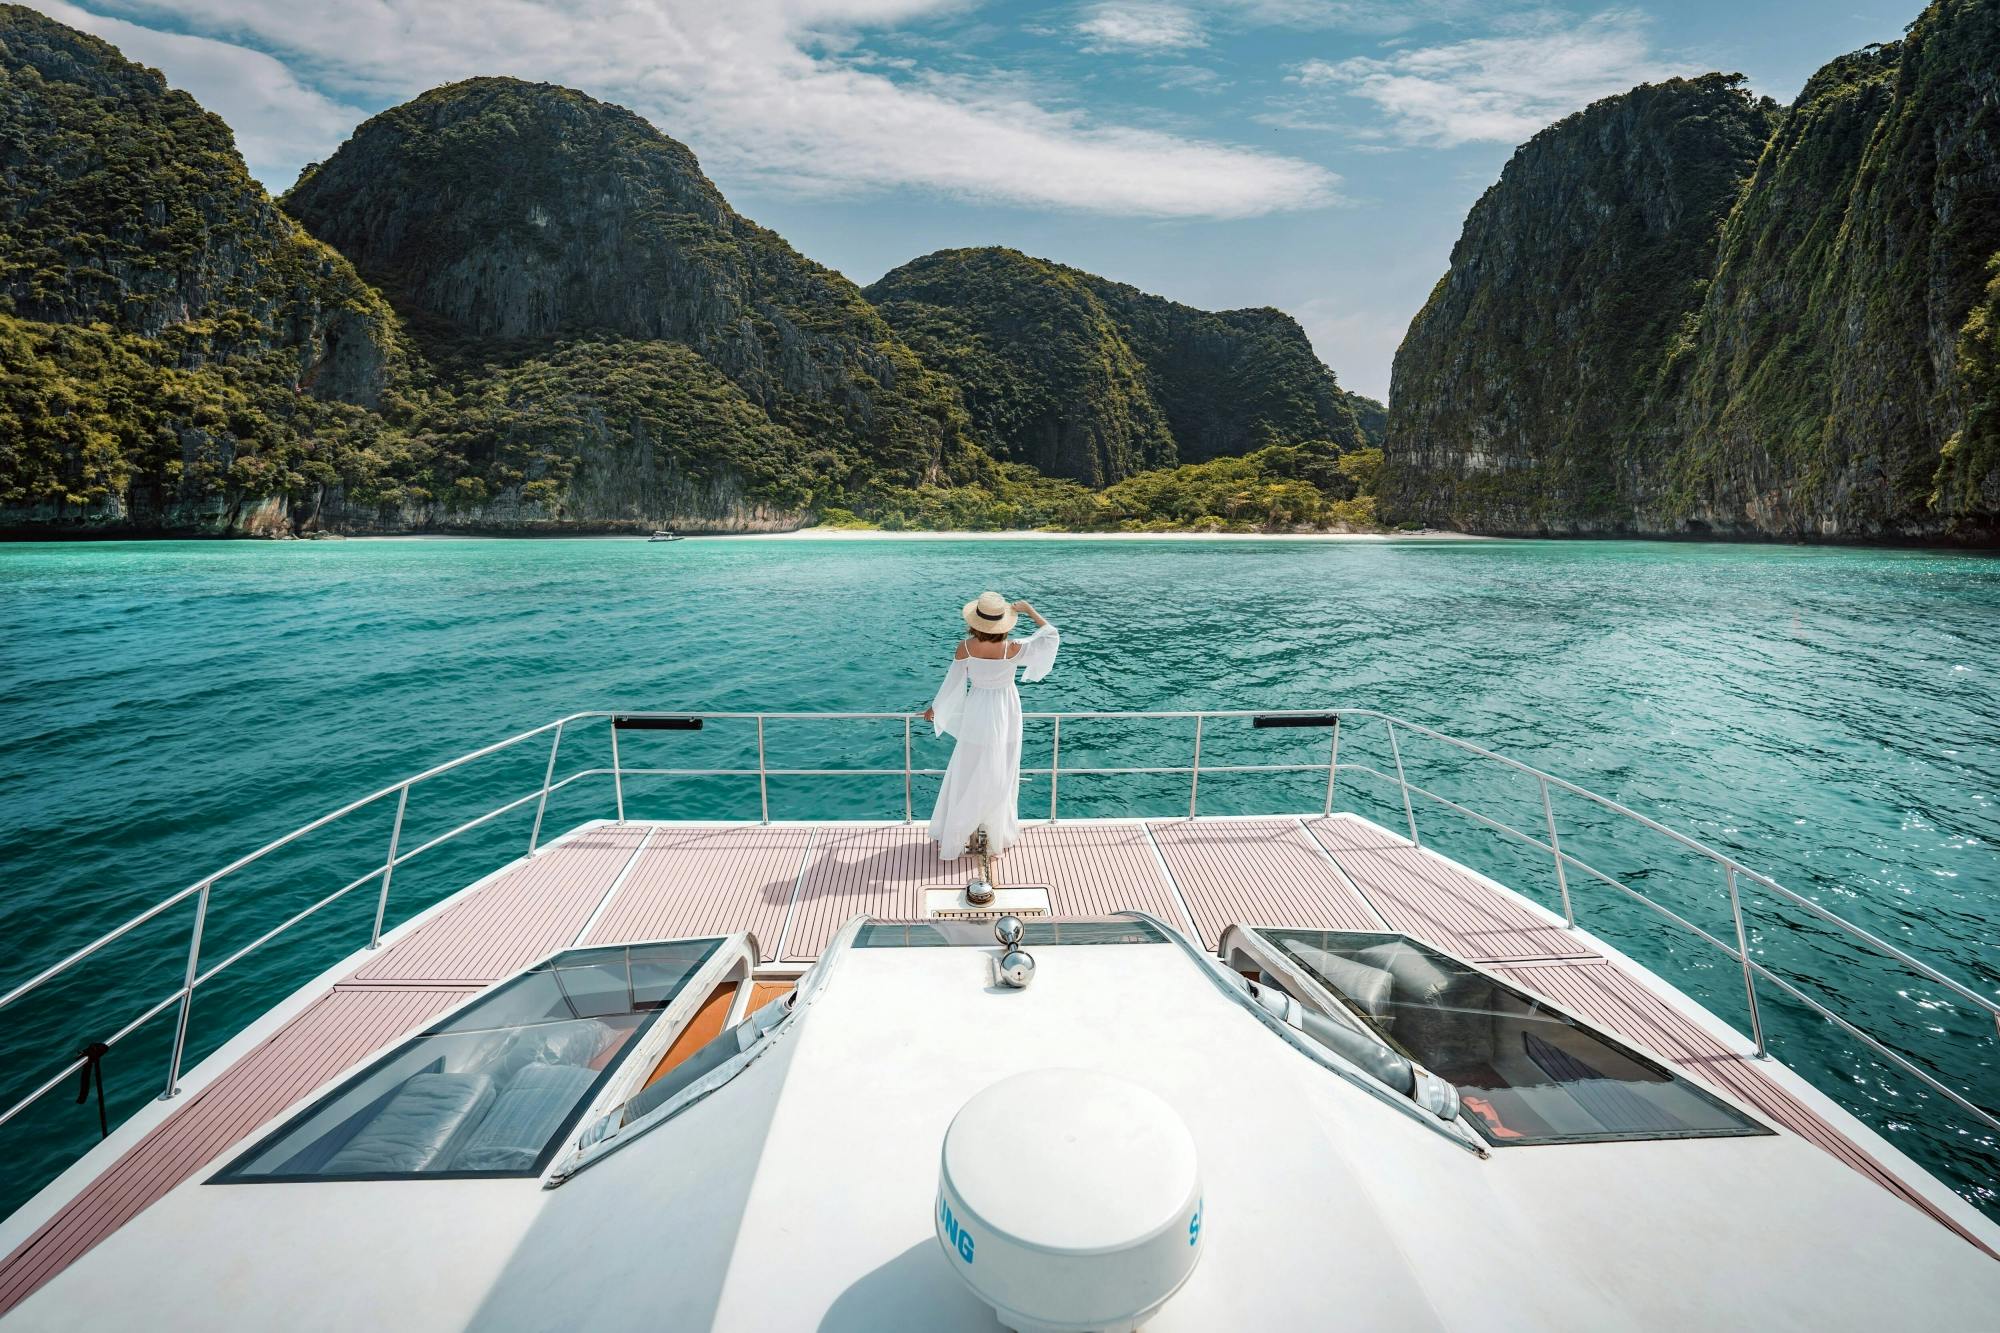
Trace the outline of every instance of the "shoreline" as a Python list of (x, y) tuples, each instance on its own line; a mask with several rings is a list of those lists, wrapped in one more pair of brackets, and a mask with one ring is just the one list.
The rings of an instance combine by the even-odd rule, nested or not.
[(1496, 539), (1468, 534), (1429, 529), (1400, 533), (1258, 533), (1183, 531), (1133, 532), (1064, 532), (1035, 530), (971, 531), (896, 531), (812, 527), (787, 532), (726, 534), (728, 540), (869, 540), (882, 539), (928, 541), (980, 540), (1137, 541), (1210, 541), (1385, 542), (1404, 540), (1488, 541)]
[[(1074, 532), (1027, 530), (977, 531), (888, 530), (814, 527), (781, 532), (685, 533), (679, 540), (728, 542), (811, 541), (1161, 541), (1383, 543), (1407, 541), (1490, 542), (1508, 539), (1431, 529), (1392, 533), (1253, 533), (1186, 531), (1144, 532)], [(380, 542), (457, 540), (604, 541), (645, 541), (644, 535), (635, 533), (519, 534), (469, 533), (399, 533), (325, 537), (317, 540)]]

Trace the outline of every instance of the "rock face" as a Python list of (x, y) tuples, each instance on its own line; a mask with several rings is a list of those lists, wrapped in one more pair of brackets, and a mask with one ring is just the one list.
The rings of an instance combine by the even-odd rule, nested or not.
[(544, 346), (560, 335), (604, 335), (682, 345), (733, 383), (777, 425), (833, 448), (844, 468), (912, 486), (976, 466), (950, 384), (925, 369), (846, 279), (801, 257), (776, 235), (737, 215), (702, 173), (692, 153), (629, 111), (550, 85), (486, 77), (439, 88), (371, 119), (328, 161), (308, 170), (283, 202), (287, 209), (385, 291), (433, 355), (447, 362), (469, 342)]
[(704, 532), (800, 527), (804, 503), (834, 462), (830, 454), (776, 423), (734, 383), (682, 343), (606, 338), (568, 341), (435, 392), (419, 411), (420, 438), (438, 462), (396, 453), (364, 458), (344, 479), (304, 497), (294, 517), (303, 530), (648, 530), (659, 525)]
[(1769, 133), (1773, 108), (1745, 92), (1734, 77), (1712, 75), (1646, 86), (1600, 102), (1553, 125), (1521, 147), (1469, 215), (1447, 271), (1414, 321), (1395, 358), (1385, 449), (1383, 508), (1390, 519), (1489, 532), (1614, 532), (1632, 526), (1638, 460), (1633, 440), (1656, 390), (1657, 372), (1697, 308), (1714, 262), (1719, 228)]
[(248, 177), (227, 126), (149, 69), (125, 61), (108, 45), (19, 6), (0, 6), (0, 293), (20, 320), (73, 324), (105, 323), (120, 331), (156, 338), (177, 333), (186, 356), (232, 359), (280, 348), (292, 354), (298, 387), (324, 398), (371, 406), (379, 400), (393, 347), (388, 309), (340, 256), (303, 233)]
[[(333, 531), (757, 530), (860, 515), (902, 525), (1006, 526), (1107, 521), (1096, 495), (989, 455), (964, 406), (969, 393), (1012, 459), (1041, 458), (1101, 482), (1154, 466), (1283, 443), (1226, 488), (1230, 513), (1323, 508), (1319, 477), (1351, 502), (1354, 483), (1333, 451), (1361, 439), (1353, 408), (1290, 320), (1274, 311), (1198, 312), (1052, 264), (994, 279), (935, 344), (976, 335), (965, 388), (923, 360), (854, 285), (732, 211), (687, 150), (633, 114), (562, 88), (491, 78), (440, 88), (368, 121), (328, 162), (309, 168), (280, 208), (247, 175), (225, 124), (104, 43), (16, 6), (0, 5), (0, 535), (168, 533), (283, 536)], [(1002, 318), (1012, 298), (1030, 299), (1061, 345), (1037, 362), (1030, 337)]]
[(1837, 59), (1815, 75), (1759, 148), (1764, 112), (1721, 75), (1636, 90), (1571, 117), (1526, 144), (1469, 217), (1451, 266), (1399, 351), (1387, 440), (1387, 516), (1493, 532), (1563, 532), (1990, 543), (2000, 540), (2000, 75), (2000, 0), (1937, 0), (1911, 26), (1905, 41)]
[(2000, 4), (1992, 0), (1944, 0), (1927, 8), (1901, 43), (1859, 51), (1819, 70), (1792, 106), (1722, 234), (1719, 257), (1685, 366), (1676, 366), (1665, 466), (1638, 517), (1650, 529), (1805, 537), (1995, 540), (2000, 534), (2000, 387), (1992, 373), (2000, 235)]
[(392, 312), (339, 255), (305, 234), (247, 175), (227, 127), (150, 70), (126, 61), (110, 46), (20, 6), (0, 5), (0, 341), (9, 353), (0, 366), (0, 525), (93, 522), (205, 529), (227, 528), (247, 514), (235, 483), (276, 481), (315, 461), (302, 436), (336, 435), (355, 416), (338, 405), (376, 406), (400, 356)]
[(1098, 487), (1145, 470), (1245, 453), (1273, 444), (1324, 442), (1333, 450), (1365, 443), (1353, 405), (1291, 317), (1272, 309), (1210, 312), (1187, 307), (1090, 274), (1002, 248), (939, 251), (896, 269), (865, 290), (889, 322), (931, 364), (949, 373), (961, 386), (972, 421), (999, 457)]

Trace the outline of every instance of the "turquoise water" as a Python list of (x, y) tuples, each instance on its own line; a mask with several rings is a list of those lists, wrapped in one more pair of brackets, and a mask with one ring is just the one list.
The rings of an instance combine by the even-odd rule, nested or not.
[[(615, 540), (0, 546), (1, 988), (243, 852), (382, 784), (570, 711), (598, 708), (894, 711), (922, 707), (950, 655), (959, 604), (988, 585), (1032, 600), (1065, 630), (1064, 659), (1027, 705), (1046, 710), (1362, 706), (1397, 713), (1543, 766), (1705, 839), (1991, 994), (2000, 994), (1993, 933), (2000, 916), (2000, 716), (1993, 647), (2000, 642), (2000, 560), (1954, 554), (1612, 543), (795, 542)], [(2000, 1103), (2000, 1041), (1968, 1005), (1758, 893), (1744, 898), (1761, 958), (1988, 1106)], [(0, 1096), (7, 1104), (181, 981), (192, 907), (184, 904), (0, 1017)], [(1776, 1052), (1987, 1209), (2000, 1214), (2000, 1147), (1826, 1023), (1771, 995), (1763, 1013)], [(386, 846), (393, 802), (364, 811), (217, 885), (202, 953), (204, 969), (380, 861)], [(366, 941), (376, 904), (373, 885), (342, 899), (201, 988), (191, 1016), (190, 1064), (296, 985)], [(1732, 930), (1720, 874), (1664, 841), (1559, 798), (1565, 848), (1721, 936)], [(1579, 918), (1747, 1028), (1740, 972), (1704, 945), (1608, 887), (1572, 876)], [(411, 796), (405, 850), (541, 783), (548, 750), (538, 742), (480, 762)], [(524, 850), (533, 809), (523, 809), (410, 862), (396, 873), (389, 925)], [(0, 1133), (8, 1209), (96, 1136), (95, 1116), (66, 1085)], [(1405, 737), (1411, 779), (1525, 829), (1543, 815), (1532, 784)], [(770, 724), (773, 766), (901, 766), (901, 725)], [(1417, 805), (1425, 839), (1550, 904), (1557, 900), (1547, 856), (1518, 850), (1448, 811)], [(899, 777), (772, 780), (773, 817), (901, 815)], [(1192, 727), (1079, 723), (1063, 732), (1064, 763), (1185, 764)], [(755, 780), (633, 778), (627, 803), (639, 816), (756, 816)], [(755, 758), (751, 728), (627, 736), (626, 765), (728, 768)], [(1185, 813), (1184, 779), (1066, 777), (1065, 814)], [(1325, 778), (1209, 774), (1200, 785), (1203, 812), (1318, 809)], [(114, 1118), (159, 1091), (172, 1015), (120, 1043), (105, 1065)], [(1326, 734), (1261, 732), (1214, 723), (1204, 735), (1203, 762), (1324, 762)], [(549, 829), (610, 813), (609, 781), (584, 779), (551, 802)], [(1341, 777), (1340, 803), (1400, 825), (1401, 803), (1359, 772)], [(1342, 737), (1342, 761), (1392, 767), (1379, 730), (1353, 724)], [(593, 728), (564, 741), (561, 772), (609, 762), (605, 732)], [(1045, 812), (1047, 785), (1029, 781), (1023, 810)], [(1046, 756), (1047, 733), (1030, 728), (1029, 764)], [(917, 764), (941, 765), (942, 747), (920, 740)]]

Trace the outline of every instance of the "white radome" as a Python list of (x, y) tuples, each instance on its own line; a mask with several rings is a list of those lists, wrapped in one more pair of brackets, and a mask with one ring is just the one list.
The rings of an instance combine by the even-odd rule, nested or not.
[(1188, 1280), (1202, 1252), (1202, 1194), (1194, 1139), (1179, 1114), (1159, 1096), (1129, 1080), (1093, 1071), (1057, 1068), (1023, 1072), (988, 1087), (962, 1106), (945, 1135), (935, 1225), (946, 1262), (1017, 1333), (1124, 1333), (1144, 1323)]

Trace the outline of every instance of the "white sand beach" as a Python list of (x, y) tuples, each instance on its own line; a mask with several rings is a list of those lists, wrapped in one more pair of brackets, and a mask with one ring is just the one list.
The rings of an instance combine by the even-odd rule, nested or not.
[[(1462, 533), (1431, 529), (1390, 533), (1251, 533), (1195, 531), (1131, 532), (1078, 532), (1031, 530), (973, 531), (891, 531), (868, 529), (812, 527), (792, 531), (718, 535), (730, 540), (785, 541), (837, 541), (872, 540), (923, 541), (1105, 541), (1340, 542), (1377, 543), (1415, 540), (1438, 541), (1488, 541), (1496, 539)], [(709, 534), (690, 534), (691, 539)]]
[[(1502, 539), (1441, 530), (1382, 533), (1250, 533), (1197, 531), (1135, 532), (1081, 532), (1026, 530), (972, 531), (895, 531), (871, 529), (814, 527), (782, 532), (683, 533), (681, 540), (742, 542), (853, 541), (901, 541), (924, 542), (989, 541), (1390, 543), (1414, 541), (1482, 542)], [(538, 530), (511, 532), (485, 531), (343, 535), (330, 533), (323, 540), (408, 542), (446, 540), (623, 541), (645, 540), (647, 532), (587, 532), (567, 533)]]

